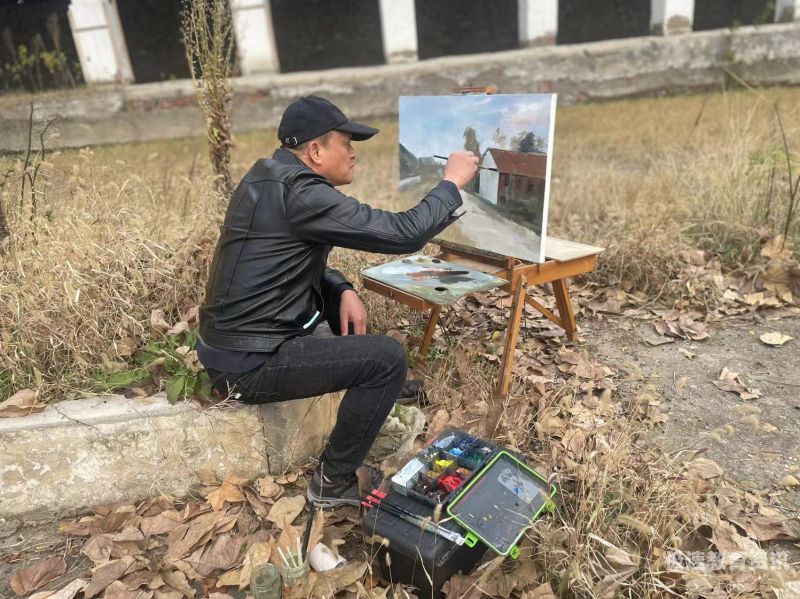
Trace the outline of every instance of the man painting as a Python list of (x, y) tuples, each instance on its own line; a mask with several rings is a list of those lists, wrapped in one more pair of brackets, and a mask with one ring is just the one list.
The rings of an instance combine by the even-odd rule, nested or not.
[[(199, 356), (218, 390), (248, 403), (286, 401), (346, 389), (329, 442), (310, 481), (307, 498), (323, 507), (359, 503), (355, 470), (359, 468), (406, 381), (407, 359), (404, 347), (388, 336), (366, 334), (367, 313), (354, 290), (343, 274), (325, 265), (331, 246), (394, 254), (415, 252), (458, 217), (453, 214), (461, 205), (460, 189), (474, 177), (479, 159), (469, 151), (451, 153), (442, 180), (413, 208), (399, 214), (371, 208), (335, 189), (353, 181), (356, 155), (352, 142), (369, 139), (379, 131), (350, 121), (336, 106), (321, 97), (307, 96), (291, 104), (285, 111), (278, 130), (281, 146), (271, 158), (257, 161), (239, 184), (229, 204), (212, 264), (200, 318)], [(334, 336), (318, 336), (313, 331), (326, 319)]]

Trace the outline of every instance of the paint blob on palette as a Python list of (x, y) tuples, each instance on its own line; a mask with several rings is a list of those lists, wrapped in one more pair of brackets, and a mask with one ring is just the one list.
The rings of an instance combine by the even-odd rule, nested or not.
[(438, 235), (437, 240), (534, 262), (544, 262), (549, 190), (555, 118), (556, 98), (555, 94), (512, 94), (508, 95), (407, 96), (400, 98), (399, 109), (400, 195), (402, 208), (412, 208), (443, 176), (446, 155), (458, 150), (470, 150), (481, 158), (479, 174), (461, 191), (465, 215)]
[(489, 274), (428, 256), (415, 255), (364, 270), (360, 273), (365, 277), (375, 280), (410, 294), (440, 305), (449, 305), (454, 303), (461, 297), (469, 293), (487, 290), (504, 285), (507, 281)]

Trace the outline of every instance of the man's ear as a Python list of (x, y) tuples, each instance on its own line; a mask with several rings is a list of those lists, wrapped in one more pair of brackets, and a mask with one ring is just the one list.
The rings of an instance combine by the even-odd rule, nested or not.
[(320, 145), (319, 141), (315, 139), (309, 142), (307, 148), (307, 155), (312, 164), (318, 165), (322, 162), (320, 154)]

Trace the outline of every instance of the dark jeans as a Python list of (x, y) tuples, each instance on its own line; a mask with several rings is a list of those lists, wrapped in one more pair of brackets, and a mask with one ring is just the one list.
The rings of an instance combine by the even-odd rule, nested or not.
[[(406, 378), (407, 356), (404, 347), (393, 338), (379, 335), (318, 336), (310, 335), (291, 339), (283, 343), (275, 353), (269, 354), (264, 365), (243, 374), (227, 374), (208, 370), (218, 389), (227, 391), (229, 387), (241, 394), (240, 400), (249, 403), (268, 403), (310, 397), (346, 389), (329, 442), (320, 459), (327, 477), (351, 475), (363, 462), (379, 431), (399, 395)], [(338, 322), (331, 320), (331, 329), (336, 331)]]

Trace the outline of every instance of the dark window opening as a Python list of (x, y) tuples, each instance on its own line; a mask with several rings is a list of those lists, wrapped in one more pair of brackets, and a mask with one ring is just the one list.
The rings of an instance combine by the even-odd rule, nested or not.
[(703, 0), (695, 3), (694, 30), (705, 30), (725, 28), (738, 26), (771, 23), (774, 17), (774, 1), (770, 0)]
[(650, 34), (650, 20), (651, 0), (559, 0), (557, 44), (584, 43), (609, 39), (645, 36)]
[(418, 54), (420, 59), (451, 55), (493, 52), (519, 48), (518, 19), (518, 7), (517, 0), (494, 0), (490, 2), (483, 0), (415, 0), (415, 7), (418, 41)]
[(384, 63), (384, 57), (378, 0), (303, 0), (272, 0), (270, 4), (277, 48), (282, 72), (291, 72), (351, 66), (364, 66)]
[(70, 28), (67, 12), (70, 0), (0, 0), (0, 91), (25, 90), (36, 92), (48, 89), (73, 87), (83, 81), (79, 59)]
[(140, 83), (186, 78), (190, 76), (181, 34), (181, 0), (118, 0), (118, 10), (135, 80)]

